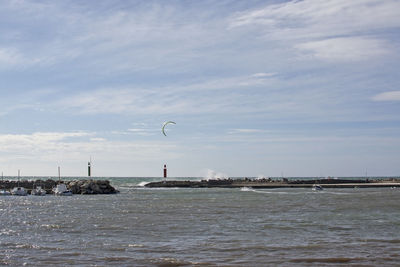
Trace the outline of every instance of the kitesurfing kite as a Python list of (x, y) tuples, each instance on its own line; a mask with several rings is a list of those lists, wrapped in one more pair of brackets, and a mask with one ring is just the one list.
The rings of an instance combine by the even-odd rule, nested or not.
[(162, 134), (163, 132), (164, 136), (167, 136), (165, 132), (165, 129), (166, 125), (171, 124), (176, 124), (176, 123), (172, 121), (168, 121), (164, 123), (162, 127)]

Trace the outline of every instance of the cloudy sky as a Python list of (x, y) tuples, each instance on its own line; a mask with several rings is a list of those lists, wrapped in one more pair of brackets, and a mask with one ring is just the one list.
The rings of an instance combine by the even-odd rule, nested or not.
[[(57, 175), (57, 167), (61, 166), (62, 176), (85, 176), (88, 159), (92, 158), (94, 176), (161, 176), (163, 163), (168, 165), (170, 176), (204, 176), (211, 173), (228, 176), (347, 176), (400, 175), (400, 2), (396, 0), (378, 0), (232, 1), (228, 0), (208, 1), (40, 1), (17, 0), (0, 2), (0, 170), (6, 175), (17, 175), (19, 168), (22, 175)], [(168, 125), (167, 138), (160, 132), (163, 121), (174, 120), (177, 125)]]

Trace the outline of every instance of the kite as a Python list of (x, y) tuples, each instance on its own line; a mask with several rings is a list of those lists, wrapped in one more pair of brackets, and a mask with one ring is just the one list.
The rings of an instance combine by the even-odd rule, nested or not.
[(164, 123), (162, 127), (162, 134), (163, 132), (164, 136), (167, 136), (165, 132), (165, 127), (169, 124), (176, 124), (176, 123), (172, 121), (168, 121)]

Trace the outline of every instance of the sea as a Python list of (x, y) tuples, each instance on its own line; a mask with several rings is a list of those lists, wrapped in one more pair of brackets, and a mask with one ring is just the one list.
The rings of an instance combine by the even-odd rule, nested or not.
[[(302, 188), (276, 189), (263, 189), (239, 188), (235, 189), (213, 188), (146, 188), (143, 184), (163, 179), (156, 177), (151, 178), (129, 177), (123, 178), (100, 177), (96, 179), (106, 179), (121, 192), (113, 195), (33, 196), (0, 196), (0, 265), (13, 266), (400, 266), (400, 188), (363, 188), (329, 189), (318, 191)], [(176, 178), (183, 180), (192, 180), (201, 178)]]

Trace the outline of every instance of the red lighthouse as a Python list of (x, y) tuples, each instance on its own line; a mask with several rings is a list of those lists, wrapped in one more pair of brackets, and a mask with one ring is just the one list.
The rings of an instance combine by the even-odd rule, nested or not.
[(167, 178), (167, 169), (166, 164), (164, 164), (163, 173), (163, 177), (166, 178)]

